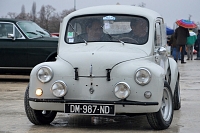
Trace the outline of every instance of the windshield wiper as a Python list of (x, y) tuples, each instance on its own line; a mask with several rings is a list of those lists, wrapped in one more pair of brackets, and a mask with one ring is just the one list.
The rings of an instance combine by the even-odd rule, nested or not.
[(69, 24), (70, 26), (76, 34), (76, 35), (80, 35), (78, 36), (85, 42), (86, 46), (88, 43), (83, 37), (76, 32), (74, 28), (71, 24), (70, 22)]
[[(30, 33), (35, 35), (39, 35), (37, 33), (29, 31), (30, 32), (26, 32), (26, 33)], [(41, 35), (38, 37), (34, 37), (37, 38), (41, 38), (45, 37)]]
[(27, 32), (25, 33), (30, 33), (35, 35), (39, 35), (37, 33), (33, 32)]
[(124, 45), (124, 42), (119, 39), (115, 37), (110, 35), (103, 27), (102, 25), (101, 27), (105, 33), (111, 37), (112, 39), (116, 39), (117, 40)]
[(45, 33), (41, 31), (36, 30), (36, 32), (38, 32), (44, 35), (45, 35)]

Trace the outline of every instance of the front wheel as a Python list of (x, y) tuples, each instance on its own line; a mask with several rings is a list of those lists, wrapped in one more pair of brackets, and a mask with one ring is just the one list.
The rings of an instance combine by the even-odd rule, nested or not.
[(30, 107), (28, 97), (29, 99), (29, 87), (27, 87), (24, 98), (24, 102), (25, 110), (27, 116), (30, 122), (31, 122), (36, 125), (45, 125), (49, 124), (53, 121), (56, 116), (57, 112), (53, 111), (37, 110), (35, 110)]
[(149, 123), (153, 129), (157, 130), (161, 130), (166, 129), (170, 126), (173, 118), (173, 111), (174, 113), (173, 105), (173, 101), (171, 89), (168, 83), (166, 81), (164, 84), (163, 95), (162, 99), (161, 106), (158, 112), (152, 113), (147, 114), (147, 118)]

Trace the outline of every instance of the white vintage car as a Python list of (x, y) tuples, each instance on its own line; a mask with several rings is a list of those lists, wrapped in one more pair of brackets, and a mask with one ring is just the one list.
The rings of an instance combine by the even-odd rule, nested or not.
[(110, 116), (123, 115), (132, 116), (138, 114), (146, 114), (149, 123), (153, 129), (160, 130), (168, 128), (173, 120), (173, 111), (181, 108), (179, 80), (180, 75), (178, 71), (177, 63), (172, 58), (167, 56), (166, 45), (166, 29), (163, 18), (157, 13), (149, 9), (132, 6), (118, 5), (110, 5), (106, 6), (100, 6), (81, 9), (70, 14), (64, 18), (61, 24), (58, 48), (58, 54), (55, 62), (46, 62), (39, 64), (33, 68), (30, 77), (30, 83), (26, 90), (24, 102), (27, 116), (31, 123), (38, 125), (50, 124), (56, 116), (57, 112), (61, 112), (69, 114), (78, 115)]

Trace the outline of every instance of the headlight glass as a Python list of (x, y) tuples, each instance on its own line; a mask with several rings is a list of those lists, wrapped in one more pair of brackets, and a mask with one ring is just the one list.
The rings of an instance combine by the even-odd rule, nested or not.
[(43, 83), (49, 82), (52, 78), (53, 76), (53, 72), (51, 68), (47, 66), (44, 66), (42, 67), (38, 70), (37, 75), (38, 79)]
[(127, 83), (123, 82), (120, 82), (116, 84), (114, 90), (115, 96), (120, 99), (124, 99), (128, 97), (129, 96), (131, 91), (130, 92), (130, 87)]
[(149, 70), (145, 68), (141, 68), (137, 70), (135, 74), (135, 81), (140, 85), (145, 85), (149, 83), (151, 79), (151, 74)]
[(66, 95), (67, 91), (67, 85), (62, 81), (58, 81), (54, 82), (54, 83), (51, 88), (51, 90), (54, 96), (59, 97), (64, 97), (62, 96)]

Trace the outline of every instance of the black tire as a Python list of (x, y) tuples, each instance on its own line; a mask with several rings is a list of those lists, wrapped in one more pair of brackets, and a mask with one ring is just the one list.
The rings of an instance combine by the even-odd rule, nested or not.
[(174, 92), (174, 110), (179, 110), (181, 107), (181, 103), (180, 90), (179, 79), (178, 77), (176, 84)]
[(173, 105), (173, 99), (171, 89), (168, 83), (166, 81), (164, 84), (163, 96), (161, 106), (158, 112), (152, 113), (148, 113), (147, 116), (148, 121), (151, 127), (156, 130), (163, 130), (168, 128), (171, 124), (173, 117), (174, 108), (173, 107), (174, 103)]
[(35, 110), (30, 107), (28, 97), (29, 99), (29, 87), (27, 87), (24, 98), (24, 105), (26, 114), (30, 122), (31, 122), (36, 125), (47, 125), (51, 123), (54, 119), (56, 116), (57, 112), (53, 111), (47, 111), (39, 110)]
[(168, 68), (166, 76), (166, 80), (170, 86), (171, 80), (171, 70)]
[(47, 61), (48, 62), (56, 61), (56, 57), (55, 56), (51, 56)]

